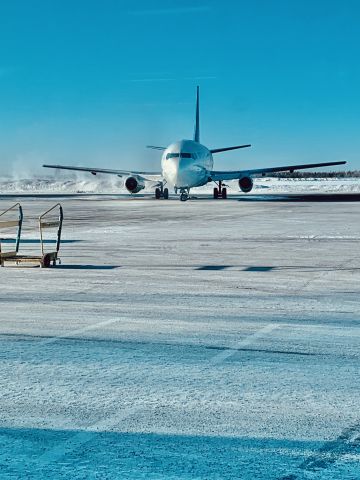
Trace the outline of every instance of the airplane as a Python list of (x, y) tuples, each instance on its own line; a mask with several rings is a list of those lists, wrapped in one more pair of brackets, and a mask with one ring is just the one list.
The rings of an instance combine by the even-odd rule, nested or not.
[(238, 180), (239, 189), (245, 193), (249, 193), (254, 186), (253, 178), (266, 175), (275, 172), (293, 172), (297, 170), (346, 164), (345, 161), (306, 164), (243, 170), (223, 171), (213, 170), (213, 155), (218, 153), (250, 147), (251, 145), (247, 144), (221, 148), (210, 149), (200, 143), (200, 120), (199, 97), (199, 87), (197, 87), (196, 98), (196, 114), (193, 140), (180, 140), (166, 147), (156, 146), (151, 145), (146, 147), (164, 152), (161, 159), (162, 172), (152, 172), (125, 170), (114, 170), (98, 168), (57, 165), (42, 165), (46, 168), (62, 169), (89, 172), (94, 175), (99, 173), (116, 175), (120, 177), (126, 177), (125, 186), (129, 193), (135, 194), (144, 189), (146, 183), (150, 182), (155, 189), (155, 199), (169, 199), (169, 193), (168, 186), (174, 188), (175, 194), (180, 193), (180, 200), (185, 201), (189, 199), (190, 189), (205, 185), (210, 182), (214, 182), (213, 199), (227, 199), (227, 189), (224, 182), (230, 180)]

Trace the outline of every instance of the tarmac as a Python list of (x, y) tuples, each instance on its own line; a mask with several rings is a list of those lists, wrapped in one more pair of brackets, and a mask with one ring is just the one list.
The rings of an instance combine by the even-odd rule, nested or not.
[[(25, 216), (21, 253), (32, 254), (39, 250), (37, 216), (60, 200), (65, 214), (60, 264), (56, 268), (8, 267), (0, 269), (0, 338), (1, 344), (0, 479), (69, 479), (246, 479), (287, 480), (314, 479), (350, 480), (360, 478), (359, 349), (360, 331), (360, 230), (359, 195), (269, 195), (237, 196), (215, 201), (204, 195), (184, 203), (172, 197), (169, 201), (111, 195), (15, 195), (0, 195), (1, 210), (20, 200)], [(45, 247), (52, 249), (51, 231)]]

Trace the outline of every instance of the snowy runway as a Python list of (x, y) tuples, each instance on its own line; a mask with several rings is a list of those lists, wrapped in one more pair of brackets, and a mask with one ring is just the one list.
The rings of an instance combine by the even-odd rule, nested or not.
[[(360, 475), (359, 345), (360, 335), (360, 205), (357, 201), (340, 202), (296, 201), (284, 198), (280, 201), (241, 201), (237, 196), (221, 202), (203, 198), (183, 204), (175, 200), (129, 199), (113, 196), (70, 196), (61, 198), (65, 214), (62, 266), (55, 269), (5, 268), (0, 271), (1, 345), (0, 478), (149, 479), (357, 479)], [(28, 196), (21, 199), (27, 219), (25, 223), (23, 253), (37, 252), (35, 218), (59, 198)], [(1, 210), (17, 199), (1, 196)]]

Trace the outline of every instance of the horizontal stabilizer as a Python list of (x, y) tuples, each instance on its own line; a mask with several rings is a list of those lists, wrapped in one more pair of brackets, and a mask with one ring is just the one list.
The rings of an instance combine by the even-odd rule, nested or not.
[(234, 150), (244, 148), (251, 147), (251, 144), (245, 144), (247, 145), (242, 145), (229, 147), (214, 149), (212, 149), (210, 150), (212, 154), (227, 151)]
[(157, 150), (161, 150), (162, 151), (166, 150), (166, 147), (159, 146), (147, 145), (146, 148)]

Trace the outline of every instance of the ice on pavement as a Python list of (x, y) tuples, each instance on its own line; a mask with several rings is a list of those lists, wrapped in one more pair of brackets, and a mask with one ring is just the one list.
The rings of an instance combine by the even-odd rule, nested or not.
[[(227, 201), (204, 199), (182, 203), (177, 200), (129, 199), (86, 195), (61, 198), (65, 214), (62, 265), (55, 269), (1, 268), (0, 312), (1, 324), (1, 427), (0, 478), (145, 479), (293, 479), (354, 479), (360, 477), (359, 349), (360, 331), (360, 215), (358, 202), (274, 202), (270, 199), (245, 203), (240, 196)], [(54, 203), (51, 198), (33, 196), (21, 198), (25, 215), (23, 252), (38, 250), (35, 218)], [(1, 196), (2, 210), (18, 199)]]

